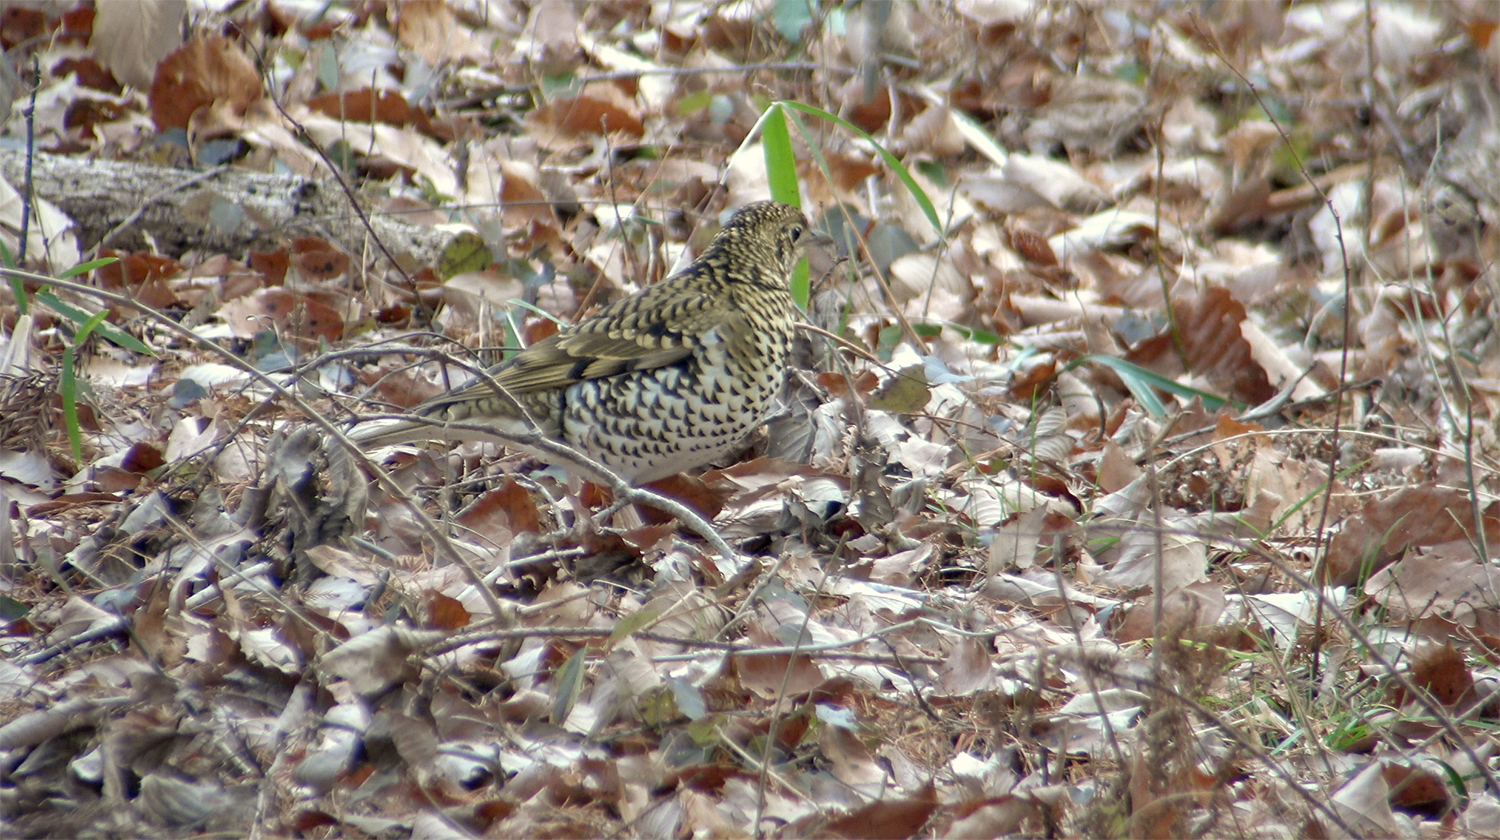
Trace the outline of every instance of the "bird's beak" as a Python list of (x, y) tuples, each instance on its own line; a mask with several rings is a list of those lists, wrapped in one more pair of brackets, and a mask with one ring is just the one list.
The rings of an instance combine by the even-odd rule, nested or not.
[(813, 227), (806, 232), (800, 244), (810, 248), (815, 247), (831, 251), (838, 245), (837, 241), (827, 232)]

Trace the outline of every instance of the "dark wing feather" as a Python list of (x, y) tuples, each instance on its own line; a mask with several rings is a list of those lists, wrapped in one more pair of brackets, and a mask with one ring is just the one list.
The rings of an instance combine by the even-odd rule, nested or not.
[[(668, 282), (649, 287), (643, 294), (618, 302), (571, 329), (540, 342), (520, 352), (491, 371), (494, 381), (513, 396), (565, 388), (581, 380), (614, 376), (631, 371), (652, 369), (671, 365), (689, 356), (700, 345), (702, 335), (722, 320), (723, 297), (704, 294), (682, 296), (681, 284)], [(439, 402), (450, 403), (493, 391), (488, 382), (481, 378), (460, 390), (438, 398)]]

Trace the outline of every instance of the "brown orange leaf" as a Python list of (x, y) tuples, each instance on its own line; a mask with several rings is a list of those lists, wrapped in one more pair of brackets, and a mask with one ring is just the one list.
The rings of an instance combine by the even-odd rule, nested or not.
[(468, 626), (471, 620), (471, 615), (458, 600), (436, 591), (430, 591), (428, 602), (430, 619), (429, 624), (432, 628), (442, 630), (455, 630)]
[(263, 96), (261, 81), (254, 65), (232, 41), (219, 35), (191, 40), (159, 64), (149, 97), (153, 122), (159, 131), (175, 128), (187, 129), (195, 112), (217, 103), (227, 103), (235, 114), (243, 114), (250, 104)]
[(587, 86), (579, 95), (554, 99), (528, 115), (527, 121), (543, 133), (572, 137), (619, 133), (639, 138), (645, 132), (637, 105), (617, 85), (604, 83)]

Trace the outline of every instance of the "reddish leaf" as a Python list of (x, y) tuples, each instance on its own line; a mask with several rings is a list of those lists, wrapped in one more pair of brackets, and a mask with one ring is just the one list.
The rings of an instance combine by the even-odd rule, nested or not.
[(553, 100), (528, 115), (528, 121), (539, 129), (567, 136), (579, 136), (620, 133), (637, 137), (644, 135), (644, 127), (635, 105), (619, 87), (607, 83), (588, 86), (582, 94)]
[(1056, 366), (1055, 362), (1050, 361), (1045, 363), (1032, 366), (1027, 370), (1018, 374), (1011, 382), (1010, 391), (1014, 399), (1023, 402), (1031, 402), (1037, 398), (1042, 388), (1051, 383), (1056, 372)]
[(61, 16), (61, 32), (58, 37), (58, 43), (66, 43), (70, 42), (82, 45), (87, 45), (92, 35), (95, 17), (95, 11), (91, 6), (81, 6), (63, 12)]
[(165, 279), (176, 276), (184, 270), (183, 264), (173, 259), (153, 254), (120, 252), (112, 249), (101, 249), (100, 257), (115, 257), (117, 261), (96, 269), (96, 275), (102, 287), (108, 290), (130, 290), (148, 281)]
[(1012, 227), (1007, 230), (1007, 234), (1011, 247), (1032, 263), (1045, 267), (1050, 267), (1058, 265), (1058, 259), (1046, 238), (1030, 230), (1019, 227)]
[(412, 126), (431, 134), (431, 125), (428, 115), (420, 109), (413, 107), (398, 91), (386, 90), (375, 91), (369, 88), (339, 94), (327, 93), (312, 98), (306, 102), (308, 107), (333, 118), (361, 122), (379, 122), (396, 126)]
[(290, 266), (291, 260), (288, 252), (285, 248), (274, 251), (263, 252), (251, 250), (249, 260), (251, 268), (262, 275), (267, 286), (278, 286), (283, 285), (286, 273)]
[(1460, 702), (1472, 696), (1474, 684), (1473, 676), (1462, 654), (1449, 644), (1418, 649), (1412, 656), (1411, 679), (1416, 685), (1431, 693), (1437, 701), (1450, 708), (1458, 706)]
[[(718, 514), (731, 493), (723, 489), (711, 487), (701, 478), (684, 474), (678, 474), (647, 484), (646, 488), (681, 502), (711, 522)], [(652, 508), (656, 516), (665, 517), (665, 514)], [(669, 517), (659, 520), (666, 522)], [(647, 513), (648, 518), (654, 514)]]
[(46, 31), (47, 21), (45, 13), (39, 9), (27, 8), (12, 4), (6, 6), (0, 13), (0, 44), (8, 51), (23, 42), (41, 38)]
[(156, 447), (148, 443), (140, 442), (130, 447), (121, 463), (121, 468), (127, 471), (137, 473), (145, 473), (162, 466), (165, 462), (162, 452)]
[(122, 90), (121, 86), (109, 71), (105, 69), (95, 60), (89, 57), (67, 58), (60, 61), (52, 68), (53, 76), (65, 76), (70, 73), (76, 73), (80, 84), (85, 87), (118, 95)]
[[(1462, 491), (1426, 484), (1414, 487), (1405, 487), (1388, 496), (1371, 500), (1359, 514), (1349, 519), (1330, 544), (1327, 562), (1330, 581), (1335, 585), (1349, 585), (1364, 576), (1388, 566), (1413, 546), (1427, 546), (1470, 538), (1475, 533), (1473, 510), (1468, 494)], [(1493, 502), (1483, 513), (1486, 540), (1492, 545), (1500, 544), (1500, 508)]]
[(113, 102), (81, 98), (68, 105), (63, 120), (64, 127), (75, 130), (81, 134), (92, 134), (95, 124), (113, 122), (120, 119), (129, 113), (127, 106)]
[(918, 799), (890, 799), (874, 802), (847, 815), (824, 824), (813, 836), (823, 838), (865, 838), (869, 840), (900, 840), (914, 836), (926, 823), (938, 806), (935, 789), (929, 785)]
[(496, 543), (507, 543), (519, 532), (538, 532), (541, 527), (541, 516), (529, 492), (508, 477), (500, 487), (484, 494), (456, 517), (455, 521), (479, 535)]
[(622, 540), (639, 554), (643, 554), (663, 544), (676, 534), (677, 529), (669, 524), (645, 526), (627, 531), (621, 534)]
[(188, 129), (192, 118), (199, 110), (220, 103), (227, 105), (235, 114), (242, 114), (252, 102), (262, 97), (262, 85), (255, 66), (233, 42), (223, 36), (192, 39), (159, 64), (149, 97), (153, 122), (159, 131), (175, 128)]
[(429, 592), (428, 609), (430, 618), (428, 625), (435, 629), (446, 630), (455, 630), (468, 626), (471, 620), (471, 615), (458, 600), (434, 590)]
[(295, 264), (304, 278), (315, 281), (326, 281), (345, 276), (349, 270), (351, 262), (349, 256), (336, 249), (330, 248), (321, 250), (313, 250), (297, 253), (294, 258)]
[(308, 832), (321, 828), (339, 825), (339, 820), (333, 816), (321, 810), (310, 809), (300, 811), (289, 819), (289, 824), (299, 832)]
[(1225, 395), (1253, 404), (1268, 400), (1276, 394), (1263, 368), (1252, 358), (1250, 345), (1241, 334), (1240, 325), (1247, 317), (1246, 310), (1227, 289), (1215, 287), (1188, 301), (1179, 301), (1174, 306), (1188, 363), (1192, 371), (1205, 377)]
[(861, 395), (870, 395), (880, 383), (880, 377), (871, 370), (863, 370), (853, 375), (851, 383), (851, 377), (842, 373), (831, 371), (819, 373), (817, 377), (818, 383), (835, 395), (842, 396), (849, 393), (851, 384), (855, 392)]
[(249, 338), (275, 326), (284, 337), (305, 340), (325, 339), (332, 342), (343, 336), (343, 320), (338, 311), (310, 295), (296, 293), (284, 288), (268, 288), (228, 303), (221, 310), (221, 314), (238, 337)]
[(1442, 817), (1451, 805), (1450, 789), (1444, 780), (1422, 765), (1415, 766), (1392, 761), (1383, 765), (1382, 772), (1390, 791), (1389, 800), (1392, 809), (1436, 819)]

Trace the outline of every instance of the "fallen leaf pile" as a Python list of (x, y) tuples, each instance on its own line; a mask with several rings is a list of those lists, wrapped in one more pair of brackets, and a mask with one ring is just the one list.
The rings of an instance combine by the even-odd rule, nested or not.
[[(1500, 206), (1500, 13), (1492, 3), (1102, 4), (1015, 0), (617, 2), (538, 0), (208, 4), (99, 2), (5, 7), (0, 216), (7, 276), (0, 315), (0, 833), (7, 837), (1500, 837), (1500, 333), (1496, 333)], [(779, 412), (741, 458), (623, 495), (489, 443), (356, 450), (338, 441), (353, 417), (397, 413), (687, 263), (732, 208), (790, 188), (840, 247), (811, 255), (806, 320)]]

